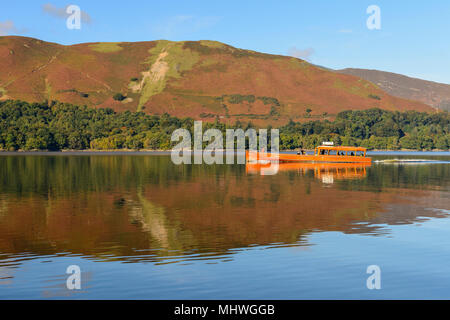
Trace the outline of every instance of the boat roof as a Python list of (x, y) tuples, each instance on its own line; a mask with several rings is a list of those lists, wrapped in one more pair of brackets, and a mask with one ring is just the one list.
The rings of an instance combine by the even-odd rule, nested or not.
[(367, 149), (363, 147), (359, 147), (343, 146), (320, 146), (316, 148), (325, 149), (337, 150), (354, 151), (366, 151)]

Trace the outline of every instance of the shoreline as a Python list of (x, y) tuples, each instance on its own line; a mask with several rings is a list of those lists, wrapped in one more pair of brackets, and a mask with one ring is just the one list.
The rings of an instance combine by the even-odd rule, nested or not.
[[(172, 150), (149, 150), (145, 149), (137, 150), (128, 149), (112, 150), (102, 150), (88, 149), (86, 150), (57, 150), (53, 151), (47, 150), (18, 150), (14, 151), (0, 150), (0, 156), (13, 155), (144, 155), (148, 154), (157, 155), (170, 155)], [(366, 151), (369, 154), (382, 154), (389, 153), (393, 154), (424, 153), (440, 155), (438, 154), (450, 155), (450, 150), (440, 150), (436, 149), (432, 150), (414, 150), (410, 149), (394, 150), (389, 150), (375, 149)], [(298, 150), (282, 150), (280, 152), (295, 152)], [(305, 151), (312, 152), (313, 150), (304, 149)], [(225, 152), (225, 150), (219, 150), (219, 152)]]

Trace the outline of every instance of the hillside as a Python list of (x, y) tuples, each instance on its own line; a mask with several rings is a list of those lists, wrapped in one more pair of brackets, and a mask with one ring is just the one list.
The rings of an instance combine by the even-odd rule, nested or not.
[[(0, 39), (0, 99), (21, 99), (27, 101), (55, 100), (94, 107), (110, 107), (117, 111), (140, 110), (150, 114), (168, 113), (174, 116), (210, 120), (219, 119), (224, 122), (231, 123), (237, 120), (259, 124), (285, 124), (291, 119), (297, 121), (318, 118), (332, 117), (339, 111), (353, 109), (366, 109), (375, 107), (391, 110), (403, 110), (433, 111), (434, 109), (422, 103), (391, 96), (372, 83), (357, 77), (329, 71), (295, 58), (265, 54), (236, 48), (215, 41), (181, 42), (164, 41), (109, 43), (88, 43), (66, 46), (25, 37), (7, 36)], [(119, 101), (112, 98), (118, 93), (122, 94)]]
[(336, 71), (345, 74), (354, 75), (369, 81), (379, 86), (383, 90), (392, 95), (397, 97), (419, 101), (437, 108), (450, 111), (450, 85), (404, 76), (399, 74), (375, 70), (359, 69), (354, 69), (350, 68)]

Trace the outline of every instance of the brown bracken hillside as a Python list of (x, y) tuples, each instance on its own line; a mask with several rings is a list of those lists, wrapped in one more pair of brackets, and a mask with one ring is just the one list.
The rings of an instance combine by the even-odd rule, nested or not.
[(290, 57), (265, 54), (236, 48), (214, 41), (192, 41), (174, 42), (165, 40), (145, 42), (99, 43), (89, 43), (66, 46), (25, 37), (8, 36), (0, 38), (0, 99), (19, 99), (31, 102), (40, 102), (47, 99), (94, 107), (110, 107), (117, 111), (143, 111), (150, 114), (164, 114), (213, 121), (218, 119), (229, 124), (238, 120), (257, 124), (284, 124), (291, 119), (295, 121), (330, 118), (340, 111), (351, 109), (366, 109), (376, 107), (391, 110), (435, 111), (424, 103), (391, 96), (372, 83), (355, 76), (337, 73), (314, 66), (302, 60)]
[(337, 72), (357, 76), (372, 82), (391, 95), (403, 98), (419, 101), (437, 108), (450, 111), (450, 85), (446, 84), (409, 77), (394, 73), (375, 70), (347, 68), (349, 69), (338, 70)]

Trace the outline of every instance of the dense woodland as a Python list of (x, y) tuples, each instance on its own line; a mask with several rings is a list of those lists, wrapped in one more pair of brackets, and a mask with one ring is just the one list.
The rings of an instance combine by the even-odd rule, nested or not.
[[(128, 149), (150, 149), (169, 150), (173, 145), (170, 140), (172, 132), (178, 128), (185, 128), (192, 131), (194, 120), (189, 118), (181, 119), (166, 114), (159, 116), (146, 114), (142, 112), (128, 112), (117, 113), (108, 108), (98, 109), (56, 102), (30, 103), (20, 101), (9, 100), (0, 102), (0, 150), (83, 150), (88, 149), (105, 150)], [(448, 112), (442, 112), (430, 114), (412, 111), (404, 112), (394, 112), (378, 109), (371, 109), (362, 111), (346, 111), (339, 113), (333, 121), (321, 120), (300, 123), (291, 121), (280, 129), (280, 150), (285, 150), (301, 148), (312, 149), (323, 141), (333, 141), (339, 145), (363, 146), (372, 149), (382, 149), (397, 150), (402, 149), (431, 150), (435, 149), (446, 150), (450, 149), (450, 116)], [(253, 127), (252, 123), (237, 122), (232, 126), (221, 123), (218, 119), (211, 123), (204, 123), (203, 129), (216, 128), (224, 131), (228, 128), (240, 128), (245, 129)]]

